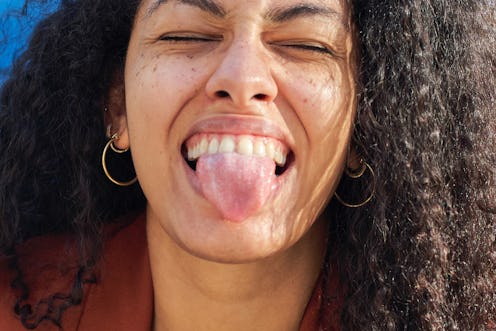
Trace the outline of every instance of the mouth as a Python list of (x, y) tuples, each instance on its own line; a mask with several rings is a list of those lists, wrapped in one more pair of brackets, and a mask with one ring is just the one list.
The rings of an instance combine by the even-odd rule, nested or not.
[(181, 151), (183, 157), (185, 161), (192, 170), (196, 172), (197, 163), (200, 157), (208, 155), (234, 153), (247, 156), (251, 156), (271, 159), (275, 164), (275, 171), (274, 175), (278, 177), (283, 175), (294, 161), (294, 154), (287, 146), (277, 139), (263, 136), (246, 135), (220, 134), (203, 133), (196, 134), (188, 139), (182, 144)]

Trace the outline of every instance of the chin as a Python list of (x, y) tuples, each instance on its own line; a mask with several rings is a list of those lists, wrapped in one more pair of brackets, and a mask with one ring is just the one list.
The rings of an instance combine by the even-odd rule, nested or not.
[(232, 222), (221, 219), (211, 219), (208, 221), (204, 218), (201, 219), (200, 225), (180, 229), (172, 236), (174, 241), (184, 250), (195, 257), (214, 262), (221, 263), (228, 263), (233, 264), (254, 262), (268, 258), (284, 251), (295, 242), (291, 227), (285, 224), (277, 224), (281, 219), (274, 220), (261, 217), (253, 217), (241, 223), (237, 222)]

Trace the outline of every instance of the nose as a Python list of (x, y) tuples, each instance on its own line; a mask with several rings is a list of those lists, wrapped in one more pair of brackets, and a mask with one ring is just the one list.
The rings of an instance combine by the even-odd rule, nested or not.
[(238, 42), (233, 42), (226, 50), (223, 55), (219, 64), (209, 79), (206, 86), (206, 91), (208, 96), (213, 99), (227, 99), (236, 105), (242, 107), (258, 102), (271, 102), (276, 98), (278, 91), (276, 83), (272, 74), (269, 58), (267, 54), (265, 54), (263, 44), (246, 39)]

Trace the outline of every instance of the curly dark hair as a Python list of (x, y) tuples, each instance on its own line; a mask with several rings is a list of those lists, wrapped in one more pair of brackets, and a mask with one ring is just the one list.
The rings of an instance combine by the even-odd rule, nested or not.
[[(350, 0), (357, 29), (361, 62), (359, 106), (353, 144), (375, 170), (375, 197), (367, 206), (355, 209), (345, 208), (333, 200), (324, 212), (331, 218), (328, 254), (336, 263), (348, 292), (341, 320), (344, 330), (485, 330), (496, 315), (496, 180), (493, 166), (496, 162), (495, 134), (496, 130), (496, 7), (493, 0)], [(139, 186), (118, 189), (106, 179), (100, 167), (99, 159), (106, 140), (102, 113), (114, 74), (123, 71), (128, 41), (140, 0), (62, 0), (56, 11), (40, 22), (33, 34), (27, 49), (15, 62), (10, 77), (3, 85), (0, 101), (0, 252), (9, 257), (18, 275), (12, 285), (22, 290), (15, 308), (26, 328), (34, 328), (44, 319), (59, 324), (64, 310), (81, 302), (81, 283), (95, 280), (89, 276), (101, 250), (102, 227), (119, 216), (145, 207), (145, 200)], [(57, 308), (41, 315), (27, 304), (30, 284), (25, 284), (17, 263), (16, 246), (34, 236), (68, 231), (77, 235), (81, 260), (73, 290), (61, 298), (60, 293), (46, 300), (58, 303)], [(338, 190), (346, 196), (363, 196), (363, 192), (353, 192), (344, 184)]]

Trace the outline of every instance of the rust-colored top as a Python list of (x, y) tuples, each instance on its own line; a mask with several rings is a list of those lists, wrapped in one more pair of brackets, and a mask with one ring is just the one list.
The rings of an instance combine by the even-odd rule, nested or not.
[[(63, 313), (62, 324), (63, 330), (94, 331), (98, 330), (141, 331), (151, 330), (153, 315), (153, 292), (146, 240), (144, 215), (140, 215), (131, 224), (116, 232), (105, 241), (103, 258), (98, 268), (97, 282), (84, 284), (82, 303), (69, 308)], [(32, 239), (22, 245), (17, 251), (21, 270), (23, 270), (25, 281), (31, 289), (30, 296), (26, 303), (34, 304), (56, 292), (65, 293), (72, 287), (77, 263), (74, 243), (68, 236), (54, 235)], [(322, 287), (319, 281), (306, 310), (299, 331), (338, 331), (340, 310), (342, 305), (342, 294), (327, 303), (322, 303)], [(10, 285), (16, 275), (8, 267), (9, 259), (0, 257), (0, 331), (26, 331), (14, 312), (16, 294)], [(328, 292), (336, 294), (341, 292), (337, 276), (332, 276), (329, 282)], [(36, 330), (43, 331), (61, 330), (51, 322), (43, 321)], [(48, 307), (42, 304), (39, 309), (46, 311)]]

